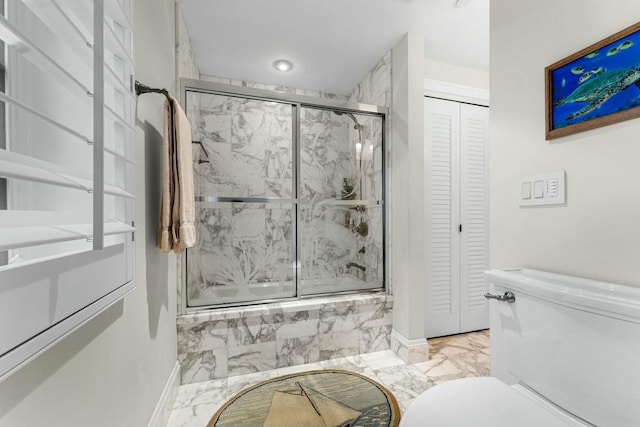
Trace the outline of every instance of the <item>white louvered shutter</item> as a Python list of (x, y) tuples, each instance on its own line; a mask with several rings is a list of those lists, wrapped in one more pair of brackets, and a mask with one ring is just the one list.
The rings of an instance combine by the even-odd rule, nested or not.
[(488, 327), (488, 306), (484, 298), (484, 271), (488, 266), (488, 213), (487, 180), (488, 142), (487, 132), (488, 122), (488, 108), (451, 101), (425, 97), (425, 162), (427, 166), (425, 208), (426, 220), (429, 225), (429, 235), (426, 243), (428, 260), (425, 325), (427, 338), (454, 334)]
[(430, 224), (430, 239), (426, 242), (429, 268), (428, 276), (430, 280), (427, 287), (427, 312), (426, 321), (428, 337), (453, 334), (459, 332), (460, 320), (460, 243), (458, 235), (459, 215), (459, 200), (457, 196), (459, 185), (459, 164), (460, 116), (458, 103), (425, 97), (425, 162), (431, 182), (425, 185), (431, 196), (427, 198), (427, 220)]
[(133, 0), (3, 0), (0, 16), (0, 46), (2, 61), (0, 84), (0, 269), (0, 381), (88, 320), (120, 299), (134, 288), (133, 228), (135, 177), (135, 97), (131, 85), (133, 74)]
[(489, 108), (465, 104), (460, 104), (461, 118), (461, 222), (463, 229), (461, 236), (461, 331), (479, 330), (488, 327), (488, 303), (484, 297), (485, 289), (484, 271), (488, 269), (488, 202), (488, 128)]

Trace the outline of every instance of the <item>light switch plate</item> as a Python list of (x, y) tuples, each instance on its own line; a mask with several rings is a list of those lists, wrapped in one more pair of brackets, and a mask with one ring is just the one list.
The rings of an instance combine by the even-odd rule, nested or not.
[(534, 188), (534, 198), (536, 199), (540, 199), (544, 197), (544, 192), (543, 190), (545, 182), (544, 180), (536, 180), (533, 182)]
[(521, 177), (519, 181), (517, 195), (520, 206), (561, 205), (565, 203), (565, 171), (559, 171), (529, 176)]

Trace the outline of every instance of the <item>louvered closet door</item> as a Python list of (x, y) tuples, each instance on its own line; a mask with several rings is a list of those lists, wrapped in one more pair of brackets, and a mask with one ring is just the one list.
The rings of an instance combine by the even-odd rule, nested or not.
[(459, 103), (425, 97), (425, 164), (427, 168), (427, 182), (425, 187), (427, 192), (426, 220), (430, 225), (430, 238), (426, 241), (427, 249), (428, 281), (426, 293), (426, 327), (427, 337), (433, 337), (454, 334), (460, 332), (460, 243), (458, 227), (460, 223), (459, 189), (460, 185), (460, 118)]
[(488, 131), (489, 108), (466, 104), (460, 104), (461, 130), (461, 186), (460, 190), (462, 231), (461, 236), (461, 268), (460, 272), (461, 290), (461, 332), (483, 329), (488, 327), (489, 314), (488, 310), (489, 304), (484, 297), (485, 289), (484, 271), (489, 268), (488, 257)]
[(432, 98), (425, 98), (425, 164), (428, 170), (426, 181), (426, 221), (429, 225), (430, 235), (426, 242), (427, 250), (428, 281), (426, 292), (426, 334), (428, 338), (488, 328), (488, 305), (483, 296), (485, 291), (483, 273), (488, 267), (488, 199), (487, 194), (488, 108)]

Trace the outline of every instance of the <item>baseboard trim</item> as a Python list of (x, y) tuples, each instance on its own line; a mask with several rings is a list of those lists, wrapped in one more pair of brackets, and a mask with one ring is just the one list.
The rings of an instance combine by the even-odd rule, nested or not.
[(179, 385), (180, 371), (180, 365), (178, 361), (176, 361), (172, 370), (169, 376), (149, 422), (147, 427), (162, 427), (166, 426), (168, 420), (168, 416), (174, 404), (176, 396), (177, 386)]
[(427, 361), (429, 357), (429, 347), (426, 338), (422, 338), (409, 340), (394, 329), (391, 331), (390, 344), (391, 350), (395, 352), (398, 356), (408, 364), (413, 364)]
[(410, 340), (406, 338), (401, 334), (394, 329), (392, 329), (391, 336), (392, 336), (398, 340), (402, 345), (408, 348), (427, 344), (427, 342), (426, 338), (423, 338)]

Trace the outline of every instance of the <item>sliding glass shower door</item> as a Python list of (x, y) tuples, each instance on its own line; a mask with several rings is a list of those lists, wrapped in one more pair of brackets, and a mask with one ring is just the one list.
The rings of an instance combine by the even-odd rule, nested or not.
[(187, 250), (186, 307), (198, 307), (250, 303), (308, 295), (383, 288), (383, 201), (382, 116), (375, 114), (358, 114), (282, 101), (202, 90), (187, 89), (185, 103), (194, 138), (194, 180), (196, 195), (196, 223), (198, 238), (196, 246)]
[(196, 247), (187, 252), (187, 299), (190, 306), (243, 302), (296, 296), (294, 277), (294, 236), (292, 106), (281, 103), (213, 94), (189, 92), (187, 96), (188, 112), (196, 142), (194, 146), (194, 183), (196, 194), (196, 221), (198, 241)]
[(300, 152), (299, 221), (300, 251), (299, 256), (301, 265), (299, 294), (304, 295), (330, 293), (379, 288), (383, 287), (382, 200), (382, 117), (308, 107), (302, 107), (300, 115)]

